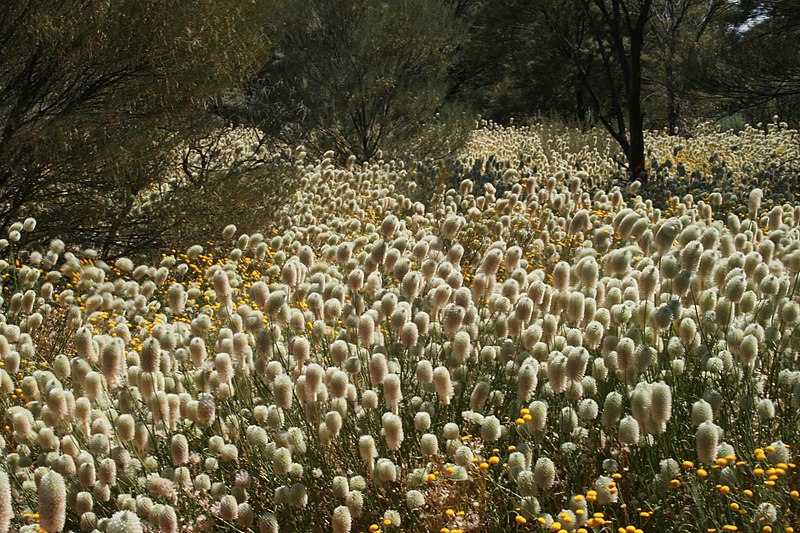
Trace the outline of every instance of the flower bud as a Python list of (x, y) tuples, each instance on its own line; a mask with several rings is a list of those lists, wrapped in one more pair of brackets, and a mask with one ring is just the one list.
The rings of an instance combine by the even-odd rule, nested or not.
[(423, 383), (429, 383), (433, 382), (434, 378), (434, 371), (432, 367), (431, 362), (426, 359), (422, 359), (416, 364), (415, 376), (418, 382)]
[(277, 475), (284, 476), (288, 474), (292, 464), (291, 451), (287, 448), (279, 448), (274, 453), (272, 462), (273, 470)]
[(274, 379), (273, 388), (274, 395), (273, 399), (275, 404), (278, 408), (287, 409), (291, 407), (293, 394), (293, 385), (290, 377), (284, 374), (281, 374)]
[(348, 533), (351, 531), (352, 521), (351, 513), (348, 507), (340, 505), (341, 506), (336, 507), (333, 513), (332, 523), (333, 533)]
[(382, 458), (377, 461), (375, 468), (375, 476), (378, 481), (386, 483), (395, 482), (398, 474), (396, 465), (390, 460), (385, 458)]
[(380, 353), (376, 353), (371, 356), (369, 363), (370, 380), (373, 387), (377, 387), (378, 385), (382, 384), (388, 372), (386, 357)]
[(48, 531), (53, 532), (58, 532), (63, 530), (66, 519), (66, 486), (63, 477), (56, 472), (51, 470), (43, 476), (39, 484), (38, 495), (38, 502), (39, 524)]
[(640, 429), (639, 422), (633, 417), (628, 415), (620, 421), (618, 435), (619, 433), (619, 439), (622, 444), (629, 445), (634, 445), (638, 444), (640, 436)]
[(671, 418), (672, 404), (672, 391), (669, 385), (660, 382), (652, 385), (652, 400), (650, 412), (651, 419), (657, 422), (665, 423)]
[(150, 373), (158, 371), (160, 366), (161, 348), (159, 341), (153, 337), (149, 337), (142, 345), (142, 349), (139, 354), (140, 362), (139, 366), (143, 372), (150, 372)]
[(538, 432), (543, 432), (546, 428), (548, 405), (545, 401), (538, 400), (531, 403), (529, 407), (531, 419), (528, 423), (532, 430)]
[(492, 415), (485, 418), (481, 424), (481, 439), (486, 442), (491, 442), (499, 440), (501, 436), (501, 425), (499, 420), (496, 416)]
[(220, 517), (224, 520), (230, 522), (235, 521), (238, 516), (238, 504), (234, 496), (230, 495), (224, 495), (220, 501)]
[(397, 415), (390, 413), (384, 413), (382, 420), (384, 435), (389, 449), (394, 450), (398, 449), (404, 438), (402, 423), (401, 418)]
[(387, 406), (392, 412), (393, 414), (397, 415), (398, 413), (399, 404), (402, 399), (401, 385), (399, 376), (396, 374), (388, 374), (383, 381), (383, 388), (384, 396)]
[(406, 503), (410, 510), (415, 510), (425, 506), (426, 502), (423, 493), (417, 490), (411, 490), (406, 493)]
[(555, 482), (555, 465), (549, 458), (543, 457), (537, 460), (534, 467), (533, 472), (534, 483), (537, 488), (542, 489), (547, 489), (553, 486)]
[[(539, 365), (534, 359), (530, 362), (522, 365), (518, 373), (517, 380), (517, 392), (518, 400), (523, 401), (528, 401), (538, 385), (538, 375)], [(477, 385), (475, 390), (477, 391)]]
[(772, 401), (768, 398), (763, 398), (758, 401), (757, 407), (757, 412), (760, 420), (765, 421), (772, 420), (775, 416), (775, 406)]
[(343, 421), (341, 414), (337, 411), (331, 411), (325, 414), (325, 425), (327, 429), (333, 437), (337, 437), (342, 427)]
[(433, 370), (433, 379), (437, 394), (444, 405), (449, 405), (454, 392), (453, 386), (451, 382), (451, 378), (450, 373), (447, 368), (443, 366), (440, 366)]
[(596, 493), (596, 498), (595, 503), (598, 505), (608, 505), (617, 502), (618, 498), (618, 495), (616, 491), (612, 489), (614, 482), (610, 477), (605, 476), (601, 476), (594, 482), (594, 489)]
[(185, 436), (181, 434), (177, 434), (172, 437), (171, 444), (171, 450), (172, 464), (175, 466), (183, 465), (189, 462), (189, 447), (188, 442)]
[(14, 516), (10, 481), (8, 475), (5, 471), (0, 470), (0, 532), (8, 532), (10, 529), (10, 523)]
[(716, 460), (719, 435), (718, 427), (710, 421), (705, 421), (700, 424), (696, 433), (696, 448), (699, 461), (706, 463), (712, 463)]
[(701, 399), (692, 405), (691, 414), (692, 425), (698, 426), (705, 422), (711, 422), (713, 419), (713, 413), (712, 406), (705, 400)]
[(116, 511), (106, 523), (105, 533), (143, 533), (143, 527), (139, 518), (136, 513), (129, 510)]
[(369, 435), (364, 435), (359, 438), (358, 448), (359, 446), (359, 454), (363, 462), (370, 465), (378, 455), (373, 437)]
[(439, 451), (438, 438), (434, 435), (429, 433), (423, 435), (420, 440), (420, 451), (424, 456), (429, 457), (436, 455)]
[(418, 340), (418, 329), (417, 325), (413, 322), (408, 322), (402, 325), (399, 336), (401, 344), (405, 346), (413, 346), (417, 344)]

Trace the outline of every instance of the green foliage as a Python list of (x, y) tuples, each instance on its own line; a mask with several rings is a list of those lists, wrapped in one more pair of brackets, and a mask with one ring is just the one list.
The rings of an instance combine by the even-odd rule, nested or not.
[[(470, 12), (470, 38), (462, 52), (463, 72), (459, 80), (459, 94), (475, 102), (486, 118), (505, 123), (511, 118), (523, 118), (544, 114), (556, 116), (570, 122), (575, 120), (594, 123), (593, 113), (586, 90), (575, 67), (564, 54), (563, 43), (554, 33), (551, 26), (543, 21), (532, 2), (516, 0), (508, 2), (488, 2), (477, 5)], [(574, 33), (583, 38), (585, 28), (575, 23), (582, 9), (571, 2), (559, 2), (557, 6), (559, 16), (550, 23), (559, 26), (558, 32)]]
[(205, 242), (207, 235), (217, 235), (227, 225), (233, 223), (244, 231), (252, 232), (275, 227), (281, 222), (275, 214), (275, 208), (289, 201), (299, 184), (297, 172), (292, 160), (281, 153), (268, 149), (268, 139), (261, 131), (223, 128), (201, 139), (190, 142), (174, 152), (171, 163), (159, 177), (158, 183), (137, 195), (127, 216), (116, 225), (115, 244), (120, 251), (150, 252), (161, 249), (181, 247), (187, 242)]
[[(443, 103), (448, 88), (446, 75), (459, 39), (459, 26), (454, 22), (450, 9), (443, 4), (419, 0), (403, 0), (388, 2), (329, 0), (295, 0), (284, 6), (282, 18), (274, 24), (283, 37), (276, 43), (276, 54), (254, 82), (247, 88), (241, 112), (245, 118), (291, 144), (301, 142), (318, 155), (332, 148), (342, 159), (353, 153), (361, 160), (372, 159), (380, 149), (386, 154), (413, 153), (420, 157), (449, 155), (464, 139), (467, 122), (458, 110)], [(440, 131), (440, 114), (457, 120), (447, 131)]]
[(698, 57), (691, 80), (705, 92), (712, 95), (718, 108), (729, 114), (741, 113), (747, 122), (769, 122), (775, 114), (795, 126), (800, 118), (798, 112), (800, 96), (800, 7), (793, 0), (753, 0), (740, 2), (730, 10), (718, 43), (710, 43), (709, 52)]
[(21, 215), (35, 215), (41, 220), (40, 233), (70, 235), (76, 240), (110, 249), (140, 193), (153, 186), (173, 160), (176, 147), (206, 134), (220, 123), (204, 111), (209, 101), (246, 75), (254, 63), (262, 59), (266, 50), (261, 27), (251, 21), (267, 2), (201, 0), (188, 7), (177, 0), (67, 1), (56, 3), (38, 0), (4, 2), (0, 14), (0, 226), (6, 227)]
[[(723, 0), (669, 0), (604, 2), (600, 0), (535, 2), (510, 0), (503, 2), (474, 2), (467, 11), (469, 34), (461, 51), (453, 94), (475, 105), (485, 117), (505, 123), (512, 117), (524, 119), (543, 114), (594, 126), (606, 119), (615, 130), (621, 130), (618, 107), (626, 111), (628, 97), (624, 70), (633, 68), (630, 55), (632, 42), (624, 25), (626, 11), (632, 19), (648, 5), (641, 52), (642, 84), (641, 101), (644, 128), (686, 131), (699, 122), (739, 113), (749, 122), (769, 122), (775, 114), (795, 126), (797, 119), (799, 51), (800, 11), (793, 0), (758, 0), (734, 2)], [(619, 39), (612, 36), (614, 6), (621, 6)], [(606, 21), (604, 11), (613, 15)]]

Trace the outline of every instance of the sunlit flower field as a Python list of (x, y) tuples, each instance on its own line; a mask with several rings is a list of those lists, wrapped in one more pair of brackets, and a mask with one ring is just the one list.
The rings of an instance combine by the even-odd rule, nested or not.
[[(797, 133), (778, 123), (733, 135), (702, 126), (691, 139), (650, 133), (648, 181), (627, 183), (619, 173), (612, 145), (598, 135), (482, 124), (455, 164), (389, 160), (337, 166), (330, 157), (314, 161), (299, 147), (289, 153), (302, 178), (294, 199), (266, 222), (264, 233), (242, 234), (234, 226), (143, 264), (124, 257), (105, 259), (57, 239), (41, 247), (31, 237), (37, 221), (30, 218), (13, 225), (1, 241), (2, 309), (0, 316), (0, 455), (0, 532), (286, 531), (387, 532), (785, 532), (800, 531), (800, 200), (795, 196), (800, 150)], [(231, 142), (231, 161), (247, 152), (247, 140)]]

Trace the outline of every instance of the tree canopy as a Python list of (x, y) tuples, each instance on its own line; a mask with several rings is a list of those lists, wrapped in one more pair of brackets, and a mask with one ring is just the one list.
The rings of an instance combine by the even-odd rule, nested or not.
[(36, 214), (43, 232), (68, 231), (100, 246), (110, 244), (116, 237), (120, 222), (127, 218), (136, 197), (159, 179), (178, 145), (206, 134), (222, 123), (205, 111), (208, 103), (234, 84), (243, 83), (254, 67), (267, 56), (268, 44), (261, 25), (256, 22), (268, 3), (263, 1), (201, 0), (188, 5), (176, 0), (68, 0), (57, 2), (39, 0), (11, 0), (0, 8), (0, 225), (7, 226), (23, 214)]
[[(319, 153), (332, 149), (344, 158), (353, 153), (361, 160), (371, 160), (380, 149), (385, 152), (446, 155), (448, 146), (458, 145), (446, 142), (448, 137), (438, 133), (442, 115), (450, 117), (459, 115), (453, 103), (444, 102), (448, 90), (447, 73), (461, 40), (461, 26), (451, 6), (427, 0), (397, 0), (390, 2), (375, 2), (371, 0), (290, 0), (277, 20), (275, 52), (259, 73), (244, 89), (242, 115), (244, 119), (261, 127), (287, 142), (302, 143)], [(464, 134), (450, 121), (450, 137), (457, 139)]]

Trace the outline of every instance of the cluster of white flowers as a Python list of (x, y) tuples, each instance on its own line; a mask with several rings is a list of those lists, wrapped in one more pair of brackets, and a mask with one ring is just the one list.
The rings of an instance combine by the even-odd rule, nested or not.
[[(750, 217), (720, 216), (707, 201), (677, 198), (667, 214), (630, 189), (594, 190), (588, 182), (611, 163), (592, 148), (579, 154), (592, 163), (572, 174), (574, 163), (548, 154), (527, 130), (488, 128), (475, 137), (472, 158), (498, 152), (508, 160), (503, 194), (487, 183), (478, 195), (469, 179), (446, 191), (429, 207), (412, 199), (415, 172), (398, 160), (336, 167), (330, 157), (304, 167), (301, 189), (290, 209), (280, 213), (288, 228), (272, 236), (241, 234), (231, 225), (221, 235), (227, 256), (214, 256), (197, 245), (147, 266), (124, 258), (103, 262), (93, 250), (69, 251), (59, 240), (42, 250), (25, 246), (22, 233), (34, 230), (33, 219), (14, 225), (0, 243), (3, 309), (0, 319), (0, 388), (6, 421), (0, 475), (0, 530), (92, 531), (308, 530), (314, 525), (340, 532), (367, 530), (499, 530), (529, 523), (568, 532), (607, 527), (621, 499), (645, 505), (651, 485), (660, 493), (705, 477), (688, 462), (724, 471), (760, 443), (772, 443), (758, 460), (776, 470), (773, 485), (793, 476), (793, 449), (781, 442), (797, 436), (800, 389), (797, 328), (800, 323), (800, 204), (760, 210), (761, 191), (751, 194)], [(789, 488), (743, 519), (779, 525), (794, 493)], [(562, 168), (516, 172), (513, 160), (519, 151)]]

